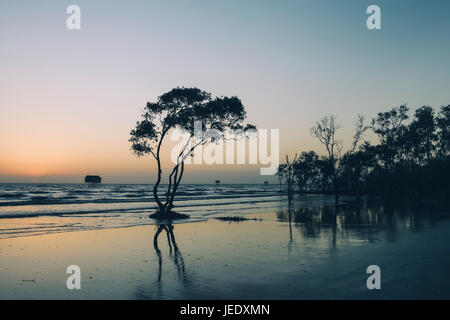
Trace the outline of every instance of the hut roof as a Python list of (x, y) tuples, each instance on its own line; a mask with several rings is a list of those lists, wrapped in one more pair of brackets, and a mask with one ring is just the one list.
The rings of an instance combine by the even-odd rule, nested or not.
[(102, 178), (100, 176), (96, 175), (87, 175), (85, 178), (85, 182), (88, 183), (101, 183)]

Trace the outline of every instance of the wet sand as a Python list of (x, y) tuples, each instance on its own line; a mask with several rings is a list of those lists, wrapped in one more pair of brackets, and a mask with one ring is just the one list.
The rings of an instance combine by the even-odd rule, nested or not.
[[(445, 220), (431, 226), (392, 237), (382, 237), (374, 233), (367, 237), (355, 237), (343, 236), (350, 231), (337, 227), (321, 227), (320, 233), (311, 234), (310, 226), (304, 224), (283, 222), (279, 216), (267, 214), (263, 216), (250, 216), (264, 219), (237, 223), (214, 220), (174, 225), (173, 231), (174, 241), (169, 248), (167, 229), (161, 230), (155, 250), (154, 238), (159, 226), (141, 226), (126, 228), (80, 231), (14, 238), (0, 240), (0, 299), (393, 299), (450, 299), (450, 256), (450, 221)], [(81, 290), (67, 290), (66, 285), (66, 267), (74, 264), (80, 266), (82, 278)], [(368, 290), (366, 286), (366, 267), (373, 264), (381, 267), (381, 290)]]

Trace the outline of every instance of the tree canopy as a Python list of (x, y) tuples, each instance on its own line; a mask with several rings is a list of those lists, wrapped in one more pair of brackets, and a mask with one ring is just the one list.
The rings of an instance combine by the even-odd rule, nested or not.
[[(450, 194), (449, 182), (450, 178), (450, 106), (442, 106), (437, 113), (431, 106), (423, 106), (415, 110), (411, 118), (408, 106), (402, 105), (385, 112), (380, 112), (371, 122), (370, 126), (365, 125), (362, 116), (358, 117), (355, 134), (351, 146), (348, 151), (342, 154), (342, 143), (336, 136), (336, 132), (339, 127), (334, 116), (328, 116), (316, 123), (311, 132), (325, 147), (326, 155), (320, 156), (313, 151), (302, 152), (293, 165), (298, 192), (319, 192), (354, 195), (378, 195), (386, 197), (403, 196), (448, 198)], [(360, 143), (364, 132), (370, 129), (379, 140), (374, 143), (367, 141)], [(281, 164), (277, 175), (282, 179), (286, 166)]]
[[(147, 102), (146, 106), (140, 120), (130, 133), (131, 148), (137, 156), (151, 155), (157, 162), (158, 177), (153, 190), (153, 195), (158, 206), (160, 214), (170, 213), (173, 207), (173, 201), (184, 171), (184, 162), (198, 146), (224, 137), (225, 133), (232, 130), (244, 133), (250, 129), (256, 129), (253, 125), (244, 125), (243, 123), (247, 116), (244, 106), (239, 98), (235, 96), (229, 97), (212, 97), (210, 93), (194, 88), (177, 87), (159, 96), (155, 102)], [(188, 142), (178, 156), (178, 160), (169, 176), (169, 184), (165, 203), (158, 194), (158, 188), (162, 177), (161, 150), (164, 139), (172, 129), (179, 129), (190, 134)], [(202, 132), (196, 132), (196, 123), (201, 124)], [(190, 139), (196, 137), (195, 143)]]

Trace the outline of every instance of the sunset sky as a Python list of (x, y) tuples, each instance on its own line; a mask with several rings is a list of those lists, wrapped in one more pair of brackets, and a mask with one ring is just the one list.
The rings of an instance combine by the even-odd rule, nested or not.
[[(198, 0), (172, 1), (25, 1), (0, 1), (0, 182), (81, 182), (86, 173), (101, 174), (106, 183), (152, 183), (156, 165), (151, 158), (136, 158), (130, 151), (129, 134), (147, 101), (153, 101), (159, 95), (177, 86), (198, 87), (215, 95), (239, 96), (247, 108), (249, 122), (266, 129), (280, 129), (280, 156), (312, 149), (323, 153), (322, 147), (309, 135), (309, 128), (325, 114), (336, 114), (342, 127), (339, 133), (345, 145), (349, 145), (358, 112), (370, 119), (378, 112), (406, 103), (413, 109), (425, 105), (437, 107), (450, 104), (450, 1), (298, 1)], [(185, 183), (212, 183), (216, 178), (228, 183), (258, 183), (268, 179), (259, 175), (259, 166), (195, 166), (186, 168)], [(373, 3), (381, 7), (382, 30), (367, 30), (366, 25), (366, 8)], [(81, 30), (67, 30), (66, 25), (66, 9), (71, 3), (81, 7)]]

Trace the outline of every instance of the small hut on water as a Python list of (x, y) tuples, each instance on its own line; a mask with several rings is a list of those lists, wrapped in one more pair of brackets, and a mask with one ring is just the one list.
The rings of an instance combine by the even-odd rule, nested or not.
[(87, 175), (85, 178), (85, 183), (86, 183), (88, 187), (97, 187), (101, 184), (102, 178), (100, 176), (96, 175)]

